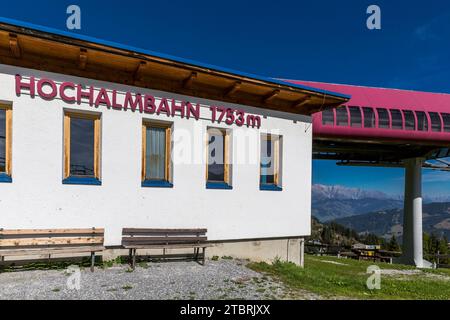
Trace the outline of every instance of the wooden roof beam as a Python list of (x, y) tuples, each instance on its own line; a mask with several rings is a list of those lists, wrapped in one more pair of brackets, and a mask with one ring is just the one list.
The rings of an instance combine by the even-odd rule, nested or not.
[(278, 89), (276, 89), (274, 90), (263, 98), (263, 103), (268, 103), (274, 99), (280, 92), (280, 90)]
[(87, 62), (88, 57), (87, 54), (87, 50), (83, 48), (80, 48), (79, 56), (79, 60), (78, 64), (80, 69), (85, 70)]
[(295, 102), (294, 103), (292, 106), (293, 108), (297, 109), (310, 102), (312, 98), (313, 97), (309, 95), (307, 96), (306, 97)]
[(22, 54), (18, 39), (17, 35), (15, 34), (10, 33), (9, 36), (9, 44), (10, 50), (12, 54), (15, 58), (20, 58)]
[(192, 84), (197, 77), (197, 72), (191, 72), (191, 74), (187, 78), (183, 80), (182, 84), (183, 88), (185, 88), (187, 89), (191, 87), (192, 85)]
[(141, 80), (143, 71), (147, 65), (147, 63), (148, 62), (140, 60), (133, 74), (133, 81), (135, 82)]
[(234, 84), (227, 89), (225, 90), (224, 95), (226, 97), (230, 97), (234, 95), (240, 88), (241, 87), (241, 83), (240, 81), (236, 81)]

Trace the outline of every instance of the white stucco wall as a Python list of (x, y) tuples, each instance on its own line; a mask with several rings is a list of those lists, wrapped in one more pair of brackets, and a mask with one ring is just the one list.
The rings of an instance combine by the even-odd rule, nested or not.
[[(105, 245), (120, 245), (122, 227), (175, 228), (208, 227), (208, 239), (216, 240), (301, 236), (310, 234), (311, 194), (311, 164), (312, 130), (309, 118), (298, 116), (295, 124), (291, 115), (271, 113), (258, 109), (163, 92), (74, 77), (0, 65), (0, 100), (12, 104), (13, 111), (12, 146), (12, 183), (0, 183), (0, 228), (48, 228), (105, 227)], [(205, 188), (205, 163), (181, 164), (175, 163), (173, 167), (173, 188), (141, 188), (141, 126), (143, 118), (174, 121), (174, 135), (180, 129), (205, 133), (207, 126), (216, 126), (233, 129), (232, 135), (261, 133), (274, 129), (283, 136), (282, 172), (283, 192), (259, 191), (259, 144), (252, 143), (243, 146), (236, 142), (232, 144), (234, 157), (239, 157), (244, 151), (257, 158), (253, 163), (233, 163), (232, 190), (211, 190)], [(58, 81), (67, 81), (111, 89), (152, 94), (156, 97), (169, 97), (208, 105), (212, 104), (244, 109), (249, 112), (267, 115), (262, 121), (261, 129), (213, 124), (207, 120), (182, 119), (178, 116), (173, 118), (108, 109), (104, 105), (97, 108), (84, 104), (68, 104), (59, 99), (47, 101), (37, 96), (33, 99), (27, 94), (16, 97), (14, 75), (18, 73), (25, 76), (45, 77)], [(63, 185), (63, 108), (74, 110), (102, 112), (101, 167), (102, 186), (73, 185)], [(192, 150), (198, 159), (204, 160), (204, 138), (193, 135), (197, 149)], [(173, 154), (179, 154), (184, 144), (174, 142)]]

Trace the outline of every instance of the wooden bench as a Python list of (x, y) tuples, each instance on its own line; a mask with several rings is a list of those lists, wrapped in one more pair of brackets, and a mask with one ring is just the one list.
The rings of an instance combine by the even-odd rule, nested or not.
[(130, 262), (133, 269), (135, 268), (136, 260), (136, 249), (163, 249), (163, 256), (165, 257), (165, 249), (171, 249), (194, 248), (194, 260), (198, 261), (200, 247), (202, 250), (202, 265), (205, 265), (205, 252), (206, 248), (212, 246), (206, 242), (207, 240), (206, 233), (208, 229), (159, 229), (137, 228), (124, 228), (122, 231), (122, 246), (127, 249), (129, 249)]
[(0, 261), (2, 264), (7, 256), (13, 256), (48, 255), (49, 260), (53, 254), (68, 254), (89, 252), (91, 255), (91, 271), (94, 271), (95, 253), (105, 249), (103, 245), (104, 237), (104, 229), (98, 228), (88, 228), (84, 229), (13, 229), (15, 230), (0, 229)]

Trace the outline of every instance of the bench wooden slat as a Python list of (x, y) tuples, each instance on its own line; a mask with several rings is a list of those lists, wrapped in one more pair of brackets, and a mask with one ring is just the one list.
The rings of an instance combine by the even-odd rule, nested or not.
[(29, 249), (0, 249), (0, 256), (13, 256), (30, 255), (53, 254), (59, 254), (83, 252), (96, 252), (105, 250), (105, 247), (96, 245), (91, 246), (86, 246), (70, 248), (66, 247), (58, 248), (43, 248), (37, 249), (33, 248)]
[(124, 245), (122, 246), (126, 249), (173, 249), (194, 248), (203, 248), (212, 247), (213, 245), (214, 244), (205, 243), (201, 244), (168, 244), (170, 245), (154, 244), (149, 245), (131, 244)]
[(55, 245), (63, 245), (86, 244), (103, 244), (103, 237), (73, 237), (55, 238), (48, 237), (44, 238), (32, 238), (0, 239), (0, 247), (24, 246)]
[(122, 235), (146, 234), (205, 234), (207, 231), (207, 229), (201, 229), (203, 228), (197, 229), (163, 229), (159, 228), (155, 229), (147, 228), (124, 228), (122, 231)]
[(207, 239), (208, 238), (203, 236), (199, 237), (195, 236), (189, 237), (152, 237), (148, 236), (150, 237), (123, 237), (122, 240), (128, 242), (165, 242), (180, 241), (191, 242), (206, 241)]
[(79, 229), (0, 229), (0, 235), (6, 235), (11, 236), (18, 235), (16, 236), (29, 235), (34, 235), (57, 234), (66, 235), (73, 234), (75, 235), (80, 234), (90, 234), (97, 235), (95, 234), (104, 235), (104, 228), (81, 228)]

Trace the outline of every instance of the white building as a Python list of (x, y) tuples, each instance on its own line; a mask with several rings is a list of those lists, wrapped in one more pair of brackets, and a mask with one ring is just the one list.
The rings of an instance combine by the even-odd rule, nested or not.
[(207, 239), (217, 244), (208, 251), (208, 255), (230, 255), (235, 257), (270, 260), (276, 257), (300, 263), (300, 239), (310, 234), (311, 200), (311, 154), (312, 142), (311, 113), (326, 107), (334, 107), (347, 100), (346, 96), (199, 64), (128, 47), (5, 20), (0, 23), (0, 140), (0, 192), (0, 229), (101, 227), (105, 229), (105, 244), (110, 255), (116, 254), (121, 242), (121, 230), (125, 227), (158, 228), (208, 228)]

